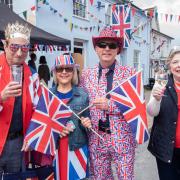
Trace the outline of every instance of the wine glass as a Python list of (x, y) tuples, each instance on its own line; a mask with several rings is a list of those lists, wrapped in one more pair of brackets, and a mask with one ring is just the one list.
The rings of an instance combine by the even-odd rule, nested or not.
[(155, 74), (155, 81), (162, 86), (165, 87), (168, 81), (168, 75), (167, 71), (164, 67), (160, 67), (159, 71)]

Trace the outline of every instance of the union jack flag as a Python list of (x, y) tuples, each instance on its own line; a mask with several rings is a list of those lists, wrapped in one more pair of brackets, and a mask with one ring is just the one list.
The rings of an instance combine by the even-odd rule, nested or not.
[(133, 133), (138, 143), (141, 144), (147, 140), (148, 140), (149, 136), (148, 130), (147, 127), (147, 120), (146, 109), (143, 90), (142, 73), (143, 72), (139, 71), (121, 84), (119, 86), (112, 90), (111, 95), (112, 100), (114, 100), (116, 105), (117, 105), (123, 114), (125, 118), (130, 125)]
[(60, 147), (57, 152), (55, 158), (55, 179), (58, 180), (77, 180), (81, 179), (86, 178), (88, 174), (88, 170), (87, 166), (88, 162), (88, 149), (87, 145), (85, 145), (81, 148), (74, 150), (76, 151), (71, 151), (69, 150), (68, 141), (68, 137), (63, 137), (65, 138), (60, 139)]
[(54, 155), (57, 148), (56, 149), (57, 140), (59, 137), (60, 133), (63, 129), (64, 125), (63, 126), (63, 121), (67, 121), (67, 117), (68, 118), (72, 115), (72, 111), (69, 110), (67, 106), (64, 105), (62, 101), (52, 94), (48, 89), (43, 86), (42, 87), (42, 95), (41, 95), (34, 113), (33, 113), (28, 130), (27, 131), (24, 142), (27, 146), (26, 147), (40, 152), (45, 154), (49, 154)]
[(123, 37), (124, 39), (124, 48), (127, 48), (130, 44), (131, 27), (130, 23), (131, 19), (130, 12), (130, 7), (127, 5), (114, 5), (116, 6), (112, 6), (112, 27), (115, 32), (116, 32), (119, 37)]

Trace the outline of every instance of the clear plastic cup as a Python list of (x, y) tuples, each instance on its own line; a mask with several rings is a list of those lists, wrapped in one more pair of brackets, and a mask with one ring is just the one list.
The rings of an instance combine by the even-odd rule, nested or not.
[(18, 82), (20, 82), (18, 83), (22, 85), (23, 71), (23, 66), (21, 65), (11, 65), (11, 71), (12, 81)]

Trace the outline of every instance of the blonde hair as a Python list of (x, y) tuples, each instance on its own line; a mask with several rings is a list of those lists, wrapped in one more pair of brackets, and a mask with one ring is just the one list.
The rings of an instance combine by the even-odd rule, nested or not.
[[(74, 66), (73, 69), (73, 76), (71, 82), (72, 85), (78, 85), (79, 81), (78, 72), (76, 71), (78, 71), (77, 67)], [(53, 72), (53, 79), (55, 84), (58, 85), (57, 79), (56, 76), (56, 70), (54, 67)]]

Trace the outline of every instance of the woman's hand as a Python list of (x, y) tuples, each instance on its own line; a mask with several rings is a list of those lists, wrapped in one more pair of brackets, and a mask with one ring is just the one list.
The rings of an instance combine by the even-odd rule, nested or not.
[(152, 90), (152, 94), (154, 98), (158, 101), (160, 101), (164, 95), (164, 93), (165, 89), (167, 88), (157, 83), (155, 83)]
[(94, 106), (95, 104), (96, 108), (97, 108), (101, 110), (108, 110), (109, 106), (108, 105), (108, 99), (103, 97), (99, 97), (95, 99), (93, 103)]
[(84, 127), (89, 129), (92, 128), (91, 121), (88, 117), (84, 118), (85, 117), (81, 117), (81, 122)]
[(64, 137), (70, 134), (70, 132), (73, 132), (74, 130), (74, 128), (70, 126), (69, 127), (68, 125), (64, 127), (62, 132), (60, 132), (60, 136), (63, 137)]

